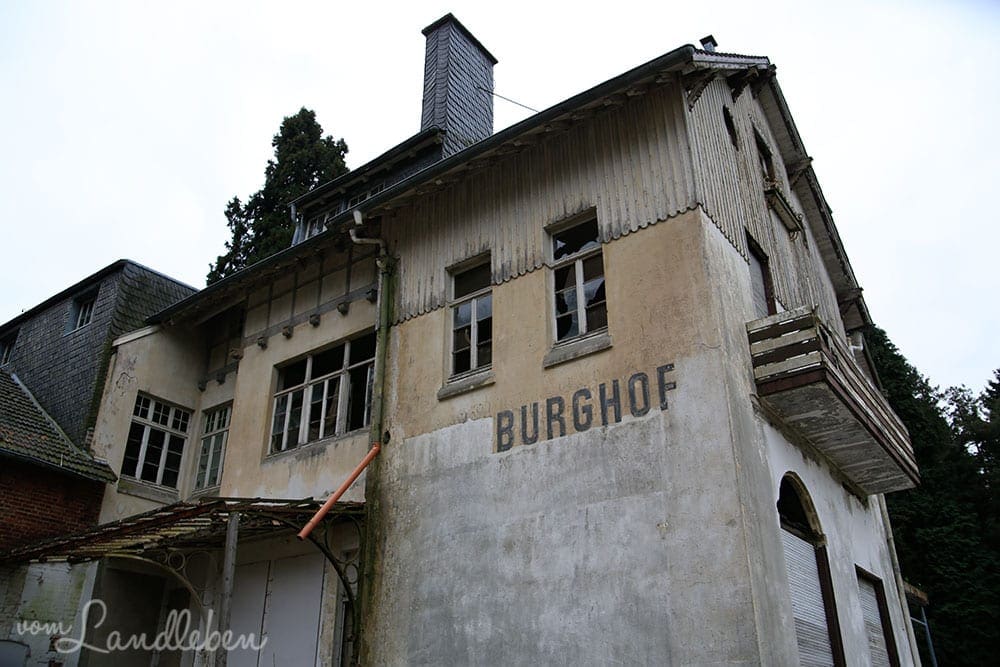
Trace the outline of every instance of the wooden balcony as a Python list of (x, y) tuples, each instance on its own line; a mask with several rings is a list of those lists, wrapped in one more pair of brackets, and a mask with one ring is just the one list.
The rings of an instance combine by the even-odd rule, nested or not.
[(862, 494), (869, 495), (911, 488), (920, 480), (908, 432), (880, 392), (858, 366), (846, 346), (829, 331), (812, 308), (805, 307), (753, 321), (747, 324), (755, 381), (759, 397), (789, 428), (807, 440), (835, 466)]

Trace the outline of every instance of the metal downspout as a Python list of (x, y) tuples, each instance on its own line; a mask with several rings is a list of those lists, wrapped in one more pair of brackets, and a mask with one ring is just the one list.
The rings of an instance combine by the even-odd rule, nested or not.
[(886, 540), (900, 603), (903, 614), (905, 629), (913, 660), (915, 665), (920, 665), (920, 658), (914, 630), (912, 626), (911, 616), (907, 602), (901, 570), (895, 546), (893, 533), (884, 494), (879, 494), (878, 502), (884, 527), (886, 532)]
[(383, 418), (383, 392), (388, 328), (391, 317), (391, 299), (385, 292), (392, 263), (387, 253), (385, 242), (380, 238), (360, 237), (357, 233), (363, 224), (363, 215), (360, 210), (353, 210), (355, 225), (349, 231), (350, 238), (355, 244), (378, 245), (379, 250), (376, 262), (378, 269), (376, 327), (376, 351), (373, 378), (370, 435), (370, 450), (346, 480), (327, 500), (296, 536), (301, 540), (306, 539), (334, 505), (381, 450)]

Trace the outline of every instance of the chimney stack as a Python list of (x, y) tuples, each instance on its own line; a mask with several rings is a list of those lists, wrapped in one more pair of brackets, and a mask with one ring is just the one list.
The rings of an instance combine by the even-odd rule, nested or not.
[(442, 159), (490, 136), (493, 132), (493, 66), (498, 62), (485, 48), (452, 14), (448, 13), (421, 31), (426, 37), (425, 68), (421, 128), (437, 127), (445, 131)]

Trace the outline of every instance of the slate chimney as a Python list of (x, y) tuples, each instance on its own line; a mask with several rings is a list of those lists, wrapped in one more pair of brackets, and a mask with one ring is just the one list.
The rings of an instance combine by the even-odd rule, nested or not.
[(492, 135), (493, 130), (493, 66), (498, 62), (485, 48), (452, 14), (448, 13), (421, 31), (426, 36), (426, 48), (421, 130), (436, 126), (445, 131), (442, 159)]

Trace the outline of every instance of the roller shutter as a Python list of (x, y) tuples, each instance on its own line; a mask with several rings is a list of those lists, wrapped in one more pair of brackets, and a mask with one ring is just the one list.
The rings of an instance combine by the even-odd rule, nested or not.
[(835, 665), (827, 622), (826, 613), (814, 546), (810, 543), (785, 530), (781, 530), (790, 590), (796, 635), (801, 665), (805, 667), (831, 667)]

